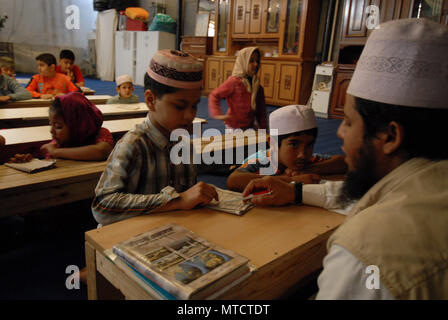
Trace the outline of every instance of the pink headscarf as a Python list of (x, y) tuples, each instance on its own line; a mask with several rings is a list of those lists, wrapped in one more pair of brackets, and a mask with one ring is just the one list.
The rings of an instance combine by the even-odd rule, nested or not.
[(101, 111), (89, 100), (82, 94), (78, 92), (73, 92), (62, 96), (58, 96), (54, 99), (59, 100), (62, 110), (62, 115), (67, 126), (68, 126), (70, 133), (70, 144), (74, 146), (79, 146), (89, 144), (95, 137), (103, 122), (103, 117)]

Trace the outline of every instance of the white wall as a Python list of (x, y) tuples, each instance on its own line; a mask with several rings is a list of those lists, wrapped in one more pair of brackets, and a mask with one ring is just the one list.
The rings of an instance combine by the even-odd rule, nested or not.
[[(16, 71), (27, 72), (35, 72), (35, 56), (43, 52), (49, 52), (55, 54), (57, 58), (60, 50), (65, 48), (73, 50), (76, 56), (76, 63), (80, 65), (84, 69), (88, 67), (88, 41), (87, 37), (88, 33), (94, 30), (96, 26), (96, 22), (97, 12), (93, 10), (93, 0), (0, 0), (0, 12), (7, 13), (9, 17), (4, 28), (0, 33), (0, 42), (10, 42), (14, 44), (14, 48)], [(68, 30), (66, 26), (66, 21), (70, 15), (65, 12), (66, 8), (71, 5), (76, 5), (79, 9), (79, 29)]]

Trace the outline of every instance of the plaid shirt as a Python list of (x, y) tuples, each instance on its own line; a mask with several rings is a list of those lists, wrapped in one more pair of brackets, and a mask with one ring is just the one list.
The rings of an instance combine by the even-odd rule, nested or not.
[(106, 168), (101, 177), (95, 190), (95, 197), (92, 204), (92, 212), (97, 222), (105, 225), (128, 218), (149, 213), (153, 210), (162, 206), (179, 196), (179, 193), (188, 189), (196, 183), (196, 169), (194, 164), (185, 164), (173, 165), (170, 160), (170, 151), (176, 142), (169, 141), (151, 122), (148, 116), (143, 123), (128, 132), (116, 145), (108, 160)]

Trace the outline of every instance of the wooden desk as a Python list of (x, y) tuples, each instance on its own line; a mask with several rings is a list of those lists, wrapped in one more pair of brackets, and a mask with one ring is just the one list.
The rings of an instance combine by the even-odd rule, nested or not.
[[(4, 163), (10, 157), (16, 153), (26, 153), (39, 154), (39, 150), (40, 146), (51, 141), (50, 126), (36, 126), (34, 127), (16, 128), (0, 130), (0, 134), (5, 138), (6, 144), (0, 156), (0, 163)], [(108, 129), (112, 134), (116, 143), (125, 133), (144, 121), (144, 118), (132, 118), (130, 119), (114, 120), (104, 121), (102, 126)], [(206, 122), (206, 119), (195, 118), (194, 122)]]
[[(0, 105), (0, 108), (20, 108), (41, 107), (47, 107), (51, 105), (52, 101), (52, 99), (27, 99), (29, 100), (14, 101), (3, 104)], [(86, 96), (89, 100), (95, 104), (105, 104), (109, 98), (113, 97), (109, 95), (86, 95)]]
[(236, 135), (224, 134), (216, 136), (211, 136), (196, 138), (191, 139), (194, 149), (196, 153), (221, 152), (227, 149), (232, 149), (243, 148), (247, 149), (249, 145), (263, 144), (268, 142), (268, 134), (264, 135), (259, 135), (256, 130), (255, 134), (246, 136), (242, 135)]
[(93, 95), (97, 92), (96, 91), (87, 87), (80, 87), (80, 88), (85, 95)]
[(119, 242), (156, 227), (169, 223), (177, 223), (218, 245), (232, 250), (250, 259), (251, 263), (259, 269), (247, 279), (227, 292), (220, 299), (271, 299), (280, 298), (292, 292), (301, 285), (301, 280), (321, 268), (323, 258), (326, 253), (326, 242), (331, 233), (342, 223), (344, 216), (320, 208), (301, 206), (289, 206), (287, 207), (256, 207), (241, 217), (204, 208), (181, 212), (158, 213), (129, 219), (87, 232), (85, 236), (86, 242), (85, 246), (88, 277), (88, 299), (100, 299), (105, 296), (105, 288), (101, 286), (104, 278), (120, 291), (128, 299), (152, 299), (149, 295), (136, 283), (104, 256), (103, 252)]
[[(33, 108), (16, 108), (0, 109), (0, 128), (15, 128), (20, 127), (41, 126), (48, 125), (49, 120), (48, 119), (49, 107), (35, 107)], [(108, 104), (96, 105), (102, 112), (104, 120), (110, 120), (147, 117), (148, 109), (145, 103), (138, 103), (134, 104)]]
[(78, 161), (58, 159), (56, 163), (56, 168), (31, 174), (19, 171), (8, 167), (4, 165), (0, 165), (0, 216), (14, 215), (45, 208), (86, 199), (93, 198), (96, 185), (100, 176), (104, 170), (106, 165), (106, 161), (97, 162), (95, 161)]

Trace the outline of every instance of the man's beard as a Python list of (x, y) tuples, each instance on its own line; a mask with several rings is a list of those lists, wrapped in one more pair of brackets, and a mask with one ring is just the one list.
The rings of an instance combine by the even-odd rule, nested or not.
[(341, 191), (338, 197), (338, 201), (341, 206), (345, 207), (354, 201), (358, 200), (379, 180), (375, 173), (375, 161), (373, 145), (370, 141), (365, 141), (365, 144), (359, 151), (358, 159), (354, 162), (354, 170), (348, 172), (347, 177), (343, 184)]

